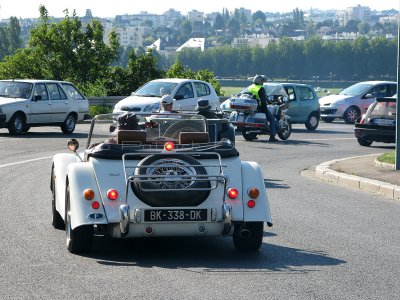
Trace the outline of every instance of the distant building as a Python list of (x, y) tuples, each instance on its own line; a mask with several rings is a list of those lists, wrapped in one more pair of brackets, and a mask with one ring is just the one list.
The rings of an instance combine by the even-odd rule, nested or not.
[(196, 10), (193, 10), (189, 12), (188, 11), (187, 16), (188, 20), (192, 22), (201, 22), (205, 19), (204, 14), (203, 12), (200, 12)]
[(359, 5), (355, 7), (349, 7), (345, 10), (339, 11), (337, 11), (337, 16), (339, 23), (341, 26), (345, 26), (349, 20), (358, 20), (364, 22), (370, 22), (371, 16), (371, 11), (369, 7), (361, 6)]
[(246, 35), (242, 37), (236, 38), (234, 38), (231, 44), (233, 48), (248, 47), (254, 47), (258, 46), (263, 48), (267, 47), (270, 43), (273, 43), (279, 41), (279, 39), (271, 36), (268, 34), (255, 34), (251, 35)]
[(166, 26), (166, 16), (164, 15), (150, 14), (146, 12), (141, 12), (140, 14), (124, 15), (117, 15), (115, 18), (115, 22), (120, 25), (139, 26), (143, 26), (146, 24), (151, 24), (150, 28), (151, 27), (154, 28)]
[(202, 51), (204, 51), (205, 41), (205, 39), (203, 38), (192, 38), (187, 41), (175, 51), (179, 51), (178, 52), (185, 48), (198, 48)]
[(144, 28), (139, 26), (125, 26), (117, 25), (117, 26), (109, 24), (103, 24), (104, 28), (104, 42), (108, 44), (108, 37), (112, 30), (114, 30), (118, 36), (119, 40), (120, 46), (125, 47), (129, 46), (134, 48), (143, 47), (143, 40)]

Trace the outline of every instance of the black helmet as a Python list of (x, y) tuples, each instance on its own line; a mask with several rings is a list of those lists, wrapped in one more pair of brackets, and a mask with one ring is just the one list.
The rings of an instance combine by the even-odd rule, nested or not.
[(266, 82), (266, 76), (264, 75), (256, 75), (253, 79), (253, 83), (256, 84), (263, 84), (263, 82)]
[(137, 117), (134, 113), (130, 112), (128, 112), (121, 114), (118, 118), (118, 124), (119, 122), (118, 129), (129, 130), (134, 130), (138, 129), (138, 121)]

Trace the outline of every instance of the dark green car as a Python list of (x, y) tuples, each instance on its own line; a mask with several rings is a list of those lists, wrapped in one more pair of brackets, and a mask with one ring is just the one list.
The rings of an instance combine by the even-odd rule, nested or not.
[[(304, 124), (308, 130), (314, 130), (318, 127), (320, 118), (319, 99), (315, 91), (311, 85), (294, 83), (282, 83), (268, 82), (263, 84), (266, 90), (267, 97), (277, 95), (287, 96), (289, 100), (289, 107), (286, 113), (290, 118), (291, 124)], [(232, 110), (230, 107), (230, 98), (224, 102), (220, 106), (223, 111), (227, 113)], [(240, 94), (246, 92), (247, 88), (240, 92)]]

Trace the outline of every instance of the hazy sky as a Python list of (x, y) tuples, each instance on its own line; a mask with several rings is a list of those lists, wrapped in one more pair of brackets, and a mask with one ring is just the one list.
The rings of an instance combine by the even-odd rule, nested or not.
[(222, 11), (223, 8), (230, 10), (243, 7), (249, 9), (253, 12), (259, 10), (273, 12), (289, 12), (298, 7), (299, 9), (306, 10), (310, 8), (317, 8), (325, 10), (330, 9), (344, 9), (350, 6), (356, 6), (359, 4), (363, 6), (368, 6), (374, 10), (396, 9), (399, 10), (400, 0), (336, 0), (332, 1), (322, 0), (279, 0), (275, 1), (269, 0), (260, 1), (248, 0), (220, 0), (216, 1), (206, 0), (201, 1), (169, 0), (150, 0), (148, 1), (140, 0), (69, 0), (65, 1), (61, 0), (0, 0), (0, 19), (4, 19), (13, 16), (24, 18), (35, 18), (39, 17), (38, 9), (40, 4), (44, 4), (51, 16), (60, 17), (64, 16), (63, 10), (68, 8), (69, 11), (76, 10), (78, 16), (84, 16), (86, 9), (91, 9), (93, 15), (99, 17), (112, 17), (123, 14), (134, 14), (144, 11), (151, 13), (161, 14), (170, 8), (180, 11), (185, 13), (194, 9), (205, 12)]

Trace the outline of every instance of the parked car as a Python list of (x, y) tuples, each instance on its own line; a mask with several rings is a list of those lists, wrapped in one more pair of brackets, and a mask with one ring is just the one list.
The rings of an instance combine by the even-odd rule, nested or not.
[[(264, 235), (264, 223), (272, 227), (272, 223), (262, 169), (257, 162), (242, 161), (237, 150), (229, 138), (222, 137), (219, 132), (211, 134), (205, 117), (189, 115), (155, 114), (146, 118), (145, 130), (117, 130), (115, 136), (111, 136), (107, 126), (113, 122), (114, 114), (100, 115), (93, 118), (85, 149), (81, 154), (77, 152), (79, 145), (77, 140), (70, 139), (67, 146), (73, 153), (59, 153), (54, 156), (52, 164), (50, 185), (52, 193), (52, 224), (55, 229), (66, 229), (67, 249), (72, 253), (81, 253), (90, 251), (94, 233), (119, 238), (183, 236), (232, 236), (234, 246), (241, 251), (255, 251), (260, 248)], [(224, 128), (216, 125), (215, 130)]]
[(198, 99), (202, 98), (208, 100), (212, 108), (213, 109), (220, 110), (220, 105), (219, 98), (214, 89), (210, 83), (198, 80), (174, 78), (168, 79), (159, 79), (150, 81), (141, 87), (130, 96), (118, 102), (114, 108), (114, 113), (119, 113), (123, 111), (129, 111), (149, 113), (159, 110), (161, 97), (165, 94), (169, 94), (174, 98), (173, 109), (176, 110), (194, 110), (197, 104)]
[(377, 97), (389, 97), (396, 94), (397, 86), (397, 82), (383, 81), (366, 81), (357, 83), (345, 89), (337, 95), (330, 95), (323, 97), (319, 100), (321, 113), (321, 119), (326, 122), (330, 123), (336, 118), (342, 119), (348, 124), (353, 124), (357, 121), (359, 121), (362, 115), (366, 113), (369, 106), (374, 102)]
[(62, 132), (68, 134), (73, 132), (75, 128), (76, 122), (89, 117), (89, 103), (85, 96), (70, 82), (49, 80), (0, 80), (0, 128), (8, 128), (9, 133), (14, 135), (26, 132), (32, 127), (37, 126), (50, 126), (57, 125), (61, 127)]
[[(308, 130), (315, 130), (318, 126), (320, 117), (318, 97), (315, 91), (311, 85), (294, 83), (282, 83), (268, 82), (263, 84), (266, 90), (267, 96), (276, 95), (276, 90), (282, 90), (281, 94), (286, 95), (289, 99), (289, 106), (286, 113), (290, 118), (291, 124), (304, 124)], [(230, 99), (229, 99), (221, 103), (221, 110), (228, 114), (232, 110), (230, 107)], [(239, 93), (239, 94), (247, 93), (247, 87)]]
[(369, 108), (366, 114), (364, 115), (359, 123), (356, 122), (354, 130), (358, 143), (362, 146), (370, 146), (374, 142), (395, 143), (396, 139), (396, 103), (397, 95), (392, 97), (382, 98), (377, 98), (373, 104)]

